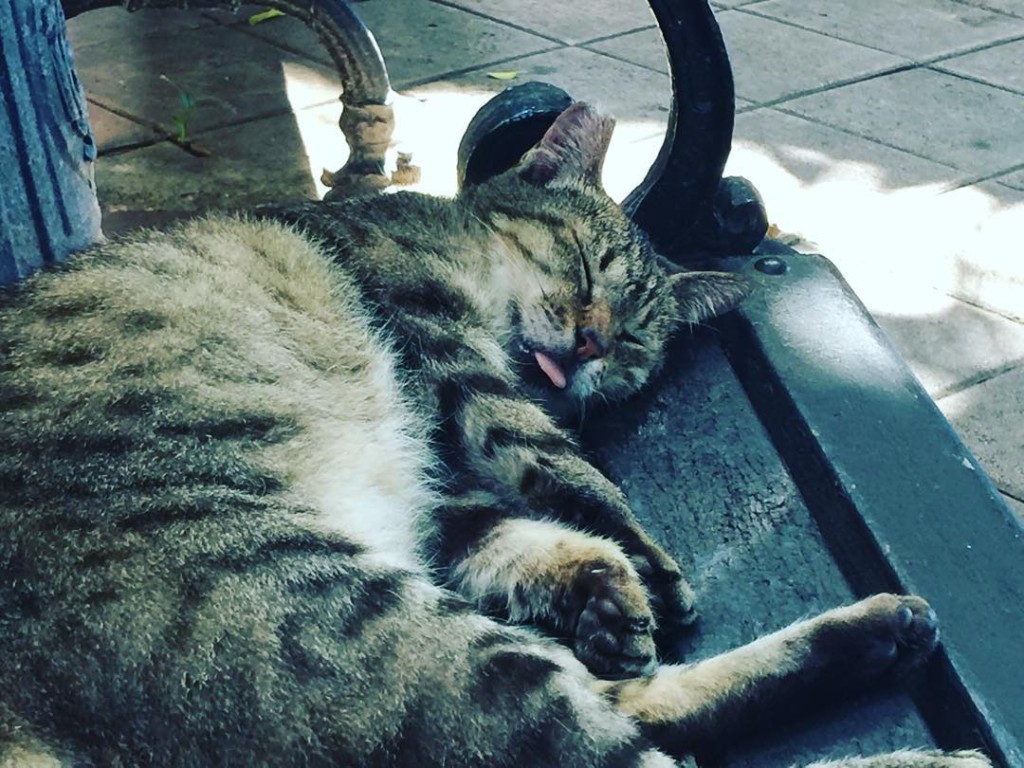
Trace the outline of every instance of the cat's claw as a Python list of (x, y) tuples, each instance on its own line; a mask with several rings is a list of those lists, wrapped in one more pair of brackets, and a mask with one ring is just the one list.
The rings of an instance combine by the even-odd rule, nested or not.
[(575, 654), (594, 674), (602, 677), (643, 676), (652, 674), (656, 666), (656, 654), (653, 634), (655, 622), (640, 584), (615, 585), (614, 578), (594, 578), (612, 575), (602, 569), (590, 574), (590, 595), (577, 619), (574, 643)]

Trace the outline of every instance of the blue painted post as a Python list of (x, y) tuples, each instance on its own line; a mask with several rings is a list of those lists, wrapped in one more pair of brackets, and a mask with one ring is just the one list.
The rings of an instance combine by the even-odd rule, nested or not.
[(65, 34), (65, 17), (58, 0), (0, 0), (0, 285), (12, 282), (101, 240), (100, 215), (93, 178), (96, 144), (89, 124), (83, 91), (74, 69), (71, 53)]

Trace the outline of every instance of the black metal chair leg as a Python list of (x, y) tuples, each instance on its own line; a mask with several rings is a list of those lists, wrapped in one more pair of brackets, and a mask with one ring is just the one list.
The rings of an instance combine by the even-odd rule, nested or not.
[[(670, 61), (673, 99), (667, 134), (659, 156), (644, 180), (622, 204), (668, 258), (681, 262), (712, 255), (750, 253), (767, 232), (767, 219), (760, 196), (748, 181), (735, 177), (723, 178), (722, 174), (731, 147), (734, 112), (734, 92), (731, 68), (718, 25), (707, 0), (649, 0), (662, 32)], [(563, 90), (541, 83), (529, 83), (507, 89), (483, 106), (469, 126), (459, 150), (458, 175), (460, 185), (476, 183), (509, 167), (535, 142), (571, 99)]]

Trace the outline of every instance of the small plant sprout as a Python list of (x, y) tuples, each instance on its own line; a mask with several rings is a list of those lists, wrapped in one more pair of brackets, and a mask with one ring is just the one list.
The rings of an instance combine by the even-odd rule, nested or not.
[(180, 144), (186, 145), (190, 143), (188, 132), (189, 125), (196, 108), (196, 103), (191, 94), (166, 75), (161, 74), (160, 78), (174, 87), (177, 91), (181, 107), (180, 111), (172, 116), (172, 120), (177, 129), (177, 135), (174, 140)]

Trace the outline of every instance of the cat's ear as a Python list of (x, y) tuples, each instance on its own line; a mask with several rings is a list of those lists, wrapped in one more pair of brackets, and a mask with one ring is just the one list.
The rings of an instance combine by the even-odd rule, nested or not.
[(697, 324), (707, 319), (724, 313), (736, 307), (750, 292), (751, 285), (741, 277), (729, 273), (709, 271), (695, 271), (674, 273), (670, 278), (672, 289), (677, 301), (679, 323)]
[(593, 107), (583, 102), (576, 102), (558, 116), (539, 142), (523, 156), (518, 167), (520, 176), (531, 183), (539, 185), (578, 179), (599, 185), (602, 167), (614, 126), (614, 119), (597, 112)]

